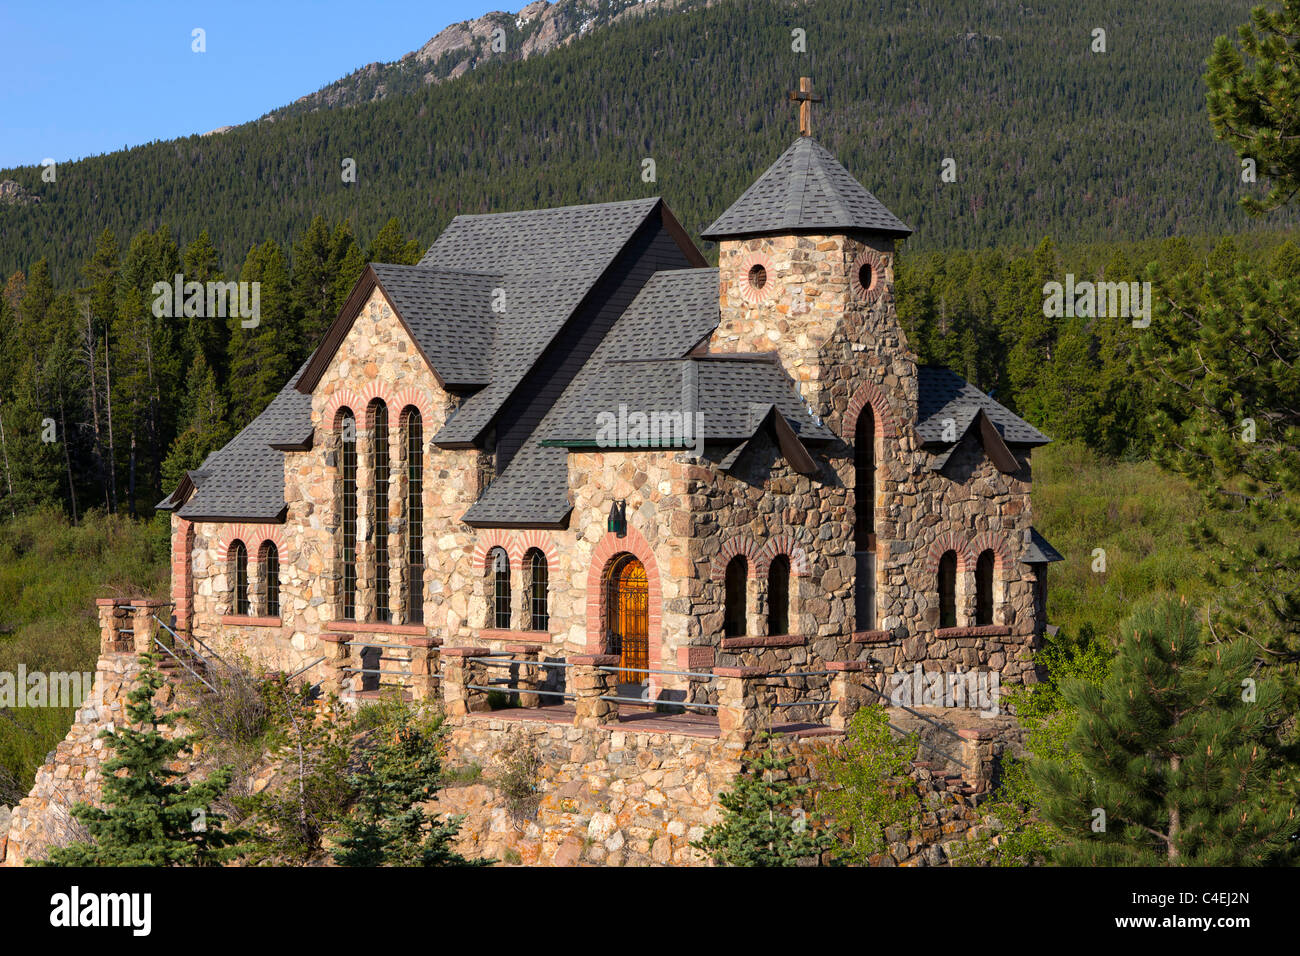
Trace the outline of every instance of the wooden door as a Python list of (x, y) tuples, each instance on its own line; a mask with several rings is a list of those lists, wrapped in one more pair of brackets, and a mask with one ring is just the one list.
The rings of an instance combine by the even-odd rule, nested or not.
[(648, 677), (648, 588), (646, 572), (640, 561), (628, 555), (619, 561), (611, 571), (607, 601), (610, 652), (619, 654), (621, 671), (617, 681), (621, 684), (644, 682)]

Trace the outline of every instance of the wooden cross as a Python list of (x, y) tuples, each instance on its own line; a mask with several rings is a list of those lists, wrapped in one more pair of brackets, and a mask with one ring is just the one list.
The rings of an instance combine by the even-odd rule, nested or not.
[(801, 77), (799, 91), (788, 91), (789, 100), (799, 102), (800, 136), (811, 136), (811, 103), (818, 103), (823, 101), (823, 97), (812, 92), (811, 77)]

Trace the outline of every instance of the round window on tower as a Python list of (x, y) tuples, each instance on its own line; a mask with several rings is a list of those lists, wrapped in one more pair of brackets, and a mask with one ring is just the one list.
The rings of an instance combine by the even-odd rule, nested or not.
[(757, 303), (769, 297), (774, 293), (777, 283), (773, 280), (772, 263), (765, 254), (756, 252), (748, 256), (741, 264), (739, 271), (741, 277), (738, 284), (741, 296), (750, 303)]
[(872, 249), (865, 249), (856, 260), (850, 272), (853, 294), (859, 300), (869, 304), (875, 301), (883, 291), (884, 260), (881, 254)]

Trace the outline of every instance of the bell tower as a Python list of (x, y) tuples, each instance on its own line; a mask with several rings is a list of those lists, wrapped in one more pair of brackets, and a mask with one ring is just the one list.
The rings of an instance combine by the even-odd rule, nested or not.
[(776, 352), (816, 414), (827, 418), (835, 412), (826, 389), (836, 378), (855, 378), (877, 363), (883, 379), (897, 354), (911, 367), (902, 375), (915, 381), (915, 362), (907, 354), (892, 301), (894, 242), (911, 232), (811, 136), (811, 106), (822, 98), (813, 93), (807, 77), (788, 96), (799, 104), (801, 136), (701, 235), (719, 243), (720, 322), (709, 344), (712, 352)]

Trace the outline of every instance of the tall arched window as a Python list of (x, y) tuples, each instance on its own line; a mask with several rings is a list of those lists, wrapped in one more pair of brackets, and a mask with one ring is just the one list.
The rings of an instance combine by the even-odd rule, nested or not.
[(876, 627), (876, 579), (875, 526), (874, 522), (876, 490), (875, 421), (873, 408), (867, 403), (861, 410), (854, 432), (855, 464), (855, 581), (854, 591), (856, 628), (859, 632), (871, 630)]
[(782, 554), (773, 558), (769, 566), (768, 579), (768, 635), (785, 635), (789, 633), (790, 587), (790, 566), (788, 558)]
[(262, 604), (264, 615), (270, 617), (280, 617), (280, 575), (278, 551), (273, 541), (265, 540), (260, 547), (259, 560), (261, 572)]
[(985, 550), (979, 556), (976, 566), (976, 625), (993, 625), (993, 593), (995, 561), (993, 550)]
[(341, 618), (345, 620), (355, 620), (356, 608), (357, 486), (356, 421), (353, 412), (345, 407), (339, 410), (337, 422), (341, 440), (340, 455), (340, 512), (341, 524), (342, 598)]
[(857, 421), (854, 438), (855, 452), (855, 550), (860, 552), (874, 550), (875, 518), (875, 426), (873, 409), (868, 403), (862, 409)]
[(389, 497), (390, 463), (388, 417), (386, 405), (382, 401), (374, 400), (369, 407), (371, 442), (371, 464), (374, 487), (375, 594), (373, 617), (376, 622), (387, 622), (391, 620), (389, 587), (390, 581), (389, 562)]
[(423, 623), (423, 580), (424, 568), (422, 482), (423, 472), (422, 421), (418, 409), (409, 405), (402, 412), (403, 442), (406, 450), (407, 478), (405, 511), (407, 522), (406, 600), (406, 623)]
[(530, 620), (530, 629), (536, 631), (546, 631), (549, 627), (548, 594), (548, 565), (544, 553), (539, 549), (534, 548), (529, 550), (525, 556), (525, 567), (528, 573), (528, 589)]
[(728, 637), (744, 636), (747, 632), (746, 605), (748, 574), (748, 563), (744, 556), (735, 555), (726, 566), (725, 582), (724, 634)]
[(234, 615), (246, 616), (250, 614), (248, 571), (248, 555), (246, 545), (240, 540), (234, 540), (228, 550), (229, 555), (232, 592), (231, 608)]
[(495, 547), (489, 552), (487, 563), (489, 578), (489, 626), (501, 630), (510, 629), (510, 573), (508, 556), (503, 548)]
[(938, 568), (938, 583), (940, 616), (939, 627), (956, 627), (956, 585), (957, 557), (955, 551), (949, 550), (942, 555)]

